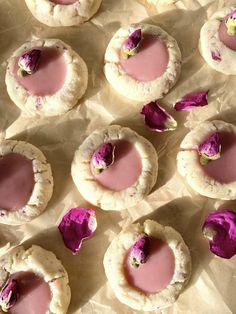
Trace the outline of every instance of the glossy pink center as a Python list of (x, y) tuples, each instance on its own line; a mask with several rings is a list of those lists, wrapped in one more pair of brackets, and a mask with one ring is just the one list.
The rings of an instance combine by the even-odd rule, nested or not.
[(221, 23), (219, 29), (219, 37), (221, 41), (222, 42), (229, 48), (235, 51), (236, 51), (236, 35), (232, 36), (228, 35), (227, 32), (227, 28), (225, 24), (225, 20), (226, 20), (228, 16), (226, 16), (226, 17)]
[(210, 161), (207, 165), (201, 166), (206, 174), (217, 181), (223, 183), (229, 183), (235, 181), (236, 181), (236, 169), (235, 165), (236, 155), (236, 137), (234, 134), (230, 133), (221, 133), (220, 136), (221, 141), (222, 145), (221, 158), (218, 158), (220, 159), (214, 161)]
[(14, 211), (21, 208), (26, 205), (32, 193), (35, 184), (34, 179), (34, 175), (32, 161), (19, 154), (11, 153), (0, 157), (0, 208), (11, 211)]
[(129, 260), (130, 250), (126, 257), (124, 267), (126, 278), (130, 285), (146, 293), (156, 293), (166, 288), (171, 281), (173, 277), (175, 268), (175, 258), (172, 250), (166, 243), (159, 239), (155, 238), (150, 238), (150, 254), (147, 259), (146, 263), (142, 264), (137, 268), (132, 267)]
[(18, 284), (19, 290), (19, 297), (15, 305), (9, 310), (8, 314), (46, 314), (49, 309), (49, 306), (52, 298), (50, 288), (49, 286), (42, 278), (31, 272), (17, 272), (9, 277), (16, 279)]
[(68, 5), (72, 4), (76, 2), (78, 2), (78, 0), (49, 0), (52, 2), (56, 4)]
[(133, 144), (125, 140), (122, 140), (114, 142), (115, 146), (115, 160), (113, 164), (108, 168), (99, 174), (95, 172), (91, 162), (91, 171), (93, 175), (97, 182), (106, 188), (110, 190), (116, 191), (120, 191), (125, 189), (133, 185), (138, 179), (142, 171), (142, 164), (140, 156), (138, 152)]
[(139, 50), (137, 54), (127, 59), (127, 60), (123, 58), (123, 53), (121, 48), (120, 61), (121, 66), (125, 72), (133, 78), (139, 81), (150, 81), (154, 80), (163, 75), (167, 68), (169, 60), (168, 50), (164, 42), (160, 40), (158, 36), (150, 35), (146, 35), (143, 39), (140, 44)]
[(18, 58), (15, 66), (14, 71), (14, 75), (17, 81), (27, 90), (29, 94), (37, 96), (43, 96), (52, 95), (56, 93), (57, 91), (61, 89), (64, 84), (67, 72), (67, 68), (65, 60), (63, 56), (57, 49), (51, 48), (40, 48), (41, 54), (39, 65), (35, 73), (22, 77), (17, 74), (18, 68), (19, 70), (18, 63)]

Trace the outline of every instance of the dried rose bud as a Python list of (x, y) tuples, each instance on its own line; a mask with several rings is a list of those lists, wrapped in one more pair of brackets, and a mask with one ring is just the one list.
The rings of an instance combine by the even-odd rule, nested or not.
[(220, 257), (228, 259), (236, 254), (236, 212), (227, 209), (223, 209), (210, 214), (206, 218), (202, 228), (203, 234), (209, 241), (209, 245), (211, 252)]
[(145, 234), (139, 238), (131, 248), (130, 259), (131, 266), (137, 268), (142, 264), (146, 263), (148, 256), (150, 252), (150, 241), (149, 237)]
[(234, 10), (228, 17), (225, 21), (225, 24), (227, 28), (227, 33), (229, 36), (233, 36), (236, 35), (236, 10)]
[(78, 253), (81, 247), (83, 240), (87, 238), (92, 236), (97, 227), (97, 222), (95, 214), (95, 211), (91, 209), (87, 210), (83, 208), (73, 208), (68, 212), (67, 212), (60, 223), (58, 227), (62, 235), (64, 243), (72, 252), (74, 254)]
[(201, 157), (200, 160), (201, 164), (206, 164), (210, 161), (212, 160), (216, 160), (220, 158), (221, 147), (220, 140), (220, 135), (218, 132), (214, 132), (216, 133), (211, 134), (206, 140), (198, 146), (198, 151)]
[(175, 119), (163, 108), (156, 102), (150, 102), (143, 107), (141, 112), (145, 117), (145, 123), (147, 127), (154, 131), (158, 132), (162, 132), (166, 131), (175, 130), (177, 126), (177, 123)]
[(17, 281), (13, 279), (9, 279), (6, 283), (4, 287), (2, 289), (0, 293), (0, 305), (3, 311), (6, 312), (15, 305), (16, 302), (18, 297), (18, 292)]
[(212, 58), (214, 61), (218, 61), (218, 62), (222, 60), (221, 55), (218, 49), (213, 49), (215, 50), (211, 50), (211, 54)]
[(123, 55), (124, 59), (127, 59), (132, 56), (136, 54), (137, 54), (140, 43), (142, 39), (142, 34), (141, 29), (138, 29), (136, 30), (130, 34), (130, 36), (124, 41), (123, 46)]
[(208, 103), (208, 95), (209, 91), (203, 91), (201, 92), (196, 92), (189, 94), (185, 96), (180, 100), (175, 103), (174, 106), (175, 110), (179, 111), (184, 110), (188, 110), (193, 108), (198, 107), (206, 106)]
[(106, 169), (114, 163), (114, 155), (115, 147), (113, 144), (109, 143), (104, 143), (95, 151), (92, 157), (92, 164), (94, 168), (97, 173), (100, 173)]
[(33, 49), (33, 50), (27, 52), (22, 55), (19, 59), (18, 64), (19, 68), (18, 73), (20, 76), (30, 75), (34, 73), (36, 70), (40, 61), (41, 51), (37, 49)]

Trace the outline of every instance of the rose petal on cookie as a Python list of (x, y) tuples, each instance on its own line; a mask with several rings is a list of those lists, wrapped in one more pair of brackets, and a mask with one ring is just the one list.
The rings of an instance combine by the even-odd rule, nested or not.
[(214, 132), (216, 133), (211, 134), (205, 141), (198, 146), (198, 150), (200, 157), (201, 155), (200, 161), (202, 164), (206, 164), (207, 163), (211, 160), (216, 160), (220, 158), (221, 146), (220, 139), (220, 135), (218, 132)]
[(36, 70), (38, 66), (40, 60), (41, 52), (39, 49), (34, 49), (32, 50), (27, 52), (22, 55), (19, 59), (18, 63), (19, 69), (18, 74), (22, 76), (24, 76), (28, 74), (33, 74)]
[(71, 250), (74, 255), (80, 250), (83, 240), (92, 236), (97, 227), (97, 222), (94, 209), (87, 210), (83, 208), (72, 208), (66, 213), (58, 227), (62, 235), (65, 246)]
[(236, 35), (236, 10), (233, 10), (225, 21), (225, 24), (227, 28), (227, 33), (229, 36), (233, 36)]
[(217, 61), (221, 61), (222, 60), (221, 55), (218, 49), (213, 49), (215, 50), (211, 50), (211, 55), (213, 60)]
[(132, 56), (136, 54), (137, 54), (140, 43), (142, 38), (142, 34), (141, 29), (138, 29), (136, 30), (130, 34), (130, 36), (124, 41), (123, 46), (123, 55), (124, 59), (127, 59)]
[(3, 311), (6, 312), (15, 305), (16, 302), (18, 298), (18, 288), (17, 281), (13, 279), (9, 279), (6, 283), (2, 289), (0, 293), (0, 305)]
[(179, 111), (184, 110), (188, 110), (193, 108), (198, 107), (206, 106), (208, 103), (208, 97), (209, 89), (208, 91), (204, 91), (196, 92), (191, 93), (185, 96), (180, 100), (175, 103), (174, 106), (175, 110)]
[(145, 116), (145, 123), (147, 127), (154, 131), (161, 132), (173, 130), (175, 130), (177, 126), (177, 123), (175, 119), (163, 108), (156, 102), (151, 102), (143, 106), (141, 113)]
[(104, 143), (95, 151), (92, 157), (92, 164), (96, 172), (100, 173), (106, 169), (114, 163), (114, 157), (115, 146), (111, 143)]
[(224, 258), (229, 259), (236, 254), (236, 212), (227, 209), (223, 209), (215, 212), (208, 215), (205, 220), (202, 228), (204, 236), (208, 239), (211, 252), (220, 257)]
[(150, 252), (150, 241), (149, 237), (145, 234), (140, 236), (139, 238), (131, 248), (130, 259), (131, 266), (137, 268), (142, 264), (146, 263), (148, 256)]

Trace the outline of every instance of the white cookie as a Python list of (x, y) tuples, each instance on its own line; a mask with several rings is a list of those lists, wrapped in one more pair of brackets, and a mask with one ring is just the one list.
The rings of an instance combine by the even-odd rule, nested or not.
[[(86, 90), (88, 81), (88, 72), (86, 64), (80, 56), (68, 45), (58, 39), (44, 39), (40, 40), (27, 42), (17, 49), (8, 60), (8, 62), (5, 80), (8, 93), (12, 101), (22, 110), (31, 115), (52, 116), (63, 114), (75, 106), (77, 102), (84, 94)], [(24, 52), (36, 47), (45, 47), (57, 49), (63, 56), (66, 62), (67, 70), (65, 81), (61, 89), (56, 92), (55, 94), (46, 96), (37, 96), (29, 94), (27, 90), (17, 81), (13, 73), (14, 66), (17, 61), (17, 57), (21, 56)]]
[(34, 245), (26, 251), (23, 246), (19, 246), (11, 251), (5, 256), (2, 257), (0, 261), (1, 270), (0, 277), (0, 285), (3, 286), (6, 281), (8, 276), (15, 273), (23, 271), (24, 272), (32, 272), (39, 276), (43, 278), (45, 282), (49, 284), (50, 289), (52, 297), (50, 302), (49, 309), (46, 314), (66, 314), (70, 302), (71, 296), (71, 291), (69, 285), (68, 275), (65, 269), (61, 263), (53, 253), (38, 246)]
[[(218, 32), (221, 21), (231, 12), (236, 9), (234, 7), (229, 7), (221, 10), (215, 13), (203, 26), (200, 33), (199, 49), (202, 56), (209, 65), (214, 69), (219, 72), (223, 73), (227, 75), (236, 75), (236, 51), (229, 48), (220, 40)], [(212, 53), (220, 54), (221, 60), (213, 60)]]
[(206, 121), (202, 123), (197, 127), (188, 133), (183, 140), (180, 146), (181, 150), (177, 156), (177, 167), (180, 174), (185, 178), (190, 187), (202, 195), (213, 198), (216, 198), (226, 200), (232, 200), (236, 199), (236, 182), (228, 183), (221, 183), (208, 176), (200, 165), (199, 162), (199, 155), (197, 151), (199, 145), (211, 134), (215, 132), (223, 132), (221, 131), (232, 133), (236, 135), (236, 126), (225, 122), (215, 120), (217, 121)]
[(4, 156), (10, 153), (14, 153), (19, 154), (23, 156), (32, 161), (33, 170), (34, 174), (34, 180), (35, 182), (31, 196), (27, 204), (23, 207), (15, 211), (8, 211), (0, 208), (0, 223), (8, 224), (13, 225), (19, 225), (30, 221), (40, 215), (45, 209), (52, 195), (53, 189), (53, 179), (50, 165), (47, 161), (43, 153), (37, 148), (31, 144), (22, 141), (10, 140), (2, 140), (0, 143), (0, 156)]
[[(179, 233), (170, 227), (161, 225), (153, 220), (146, 220), (143, 225), (137, 224), (132, 225), (122, 232), (112, 241), (105, 254), (104, 259), (104, 266), (106, 275), (110, 285), (118, 299), (125, 304), (136, 310), (149, 311), (162, 309), (173, 304), (178, 297), (189, 278), (191, 273), (191, 258), (189, 250)], [(146, 233), (148, 236), (160, 239), (168, 244), (172, 250), (175, 257), (175, 268), (173, 277), (169, 285), (160, 292), (151, 294), (146, 294), (130, 286), (124, 274), (124, 260), (127, 252), (137, 240), (141, 234)]]
[(55, 27), (60, 26), (68, 26), (79, 25), (90, 19), (98, 10), (100, 6), (102, 0), (79, 0), (73, 4), (68, 5), (56, 4), (48, 0), (25, 0), (26, 4), (33, 15), (36, 19), (45, 24), (49, 26)]
[[(80, 146), (78, 150), (75, 153), (71, 170), (73, 180), (82, 196), (89, 202), (105, 210), (121, 210), (133, 206), (142, 200), (151, 190), (155, 183), (157, 178), (158, 164), (157, 155), (155, 149), (149, 141), (142, 137), (132, 130), (126, 127), (122, 127), (117, 125), (113, 125), (104, 128), (95, 130)], [(107, 189), (98, 183), (93, 176), (90, 169), (90, 164), (92, 156), (96, 149), (102, 144), (114, 140), (126, 140), (132, 143), (137, 150), (140, 156), (142, 164), (142, 171), (137, 181), (130, 187), (121, 191), (117, 192)]]
[[(181, 53), (176, 40), (159, 27), (158, 26), (139, 23), (140, 24), (133, 24), (127, 27), (120, 28), (115, 34), (108, 45), (105, 54), (105, 65), (104, 70), (106, 78), (116, 91), (124, 96), (133, 100), (142, 102), (146, 101), (150, 101), (161, 98), (174, 86), (179, 76), (181, 69)], [(141, 28), (142, 32), (159, 36), (162, 41), (166, 44), (168, 50), (169, 58), (167, 69), (163, 75), (154, 80), (146, 82), (138, 81), (127, 74), (120, 65), (120, 51), (125, 40), (134, 30), (140, 28)]]

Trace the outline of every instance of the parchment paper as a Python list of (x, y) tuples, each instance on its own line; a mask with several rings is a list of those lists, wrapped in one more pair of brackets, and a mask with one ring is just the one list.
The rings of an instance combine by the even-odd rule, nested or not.
[[(166, 225), (171, 225), (179, 231), (190, 248), (193, 265), (193, 273), (189, 284), (173, 307), (162, 311), (162, 313), (221, 314), (236, 313), (236, 300), (234, 296), (236, 288), (236, 259), (226, 260), (215, 257), (209, 252), (207, 244), (201, 234), (201, 226), (206, 214), (215, 208), (225, 207), (236, 208), (235, 202), (224, 202), (199, 196), (186, 185), (184, 181), (176, 172), (176, 156), (180, 142), (189, 129), (206, 119), (217, 118), (236, 123), (236, 110), (235, 91), (236, 77), (229, 77), (214, 71), (201, 58), (197, 48), (200, 28), (209, 16), (229, 1), (192, 0), (178, 1), (175, 8), (159, 8), (160, 16), (152, 8), (146, 9), (136, 0), (104, 0), (99, 11), (92, 20), (81, 27), (50, 28), (36, 21), (28, 10), (23, 0), (0, 0), (0, 61), (2, 65), (0, 71), (0, 137), (11, 138), (28, 141), (41, 149), (51, 163), (55, 184), (54, 193), (47, 209), (41, 216), (26, 225), (15, 227), (0, 225), (0, 254), (5, 254), (10, 247), (22, 243), (27, 247), (33, 244), (37, 244), (56, 253), (68, 271), (72, 293), (72, 299), (68, 314), (88, 314), (92, 313), (127, 314), (139, 313), (123, 305), (116, 299), (106, 280), (102, 263), (104, 253), (110, 242), (120, 230), (130, 223), (147, 218), (153, 218)], [(82, 249), (77, 256), (73, 256), (64, 246), (56, 226), (65, 212), (73, 206), (91, 207), (80, 195), (73, 184), (70, 174), (70, 166), (75, 150), (87, 136), (98, 127), (115, 123), (130, 127), (150, 140), (157, 150), (159, 157), (159, 174), (156, 186), (148, 197), (135, 207), (119, 212), (107, 212), (97, 209), (98, 228), (93, 238), (84, 242)], [(183, 67), (181, 76), (175, 88), (164, 98), (163, 103), (178, 120), (179, 126), (176, 131), (161, 134), (149, 132), (144, 126), (143, 119), (139, 113), (142, 104), (132, 102), (120, 96), (109, 86), (103, 74), (103, 57), (106, 46), (113, 34), (120, 26), (142, 20), (159, 25), (176, 38), (183, 53)], [(57, 37), (69, 44), (83, 57), (89, 67), (89, 84), (87, 92), (77, 107), (61, 117), (41, 119), (33, 119), (26, 116), (11, 102), (7, 94), (4, 81), (5, 71), (5, 61), (16, 48), (26, 41), (36, 37)], [(201, 89), (210, 89), (209, 105), (188, 113), (175, 113), (172, 109), (172, 102), (189, 92)]]

